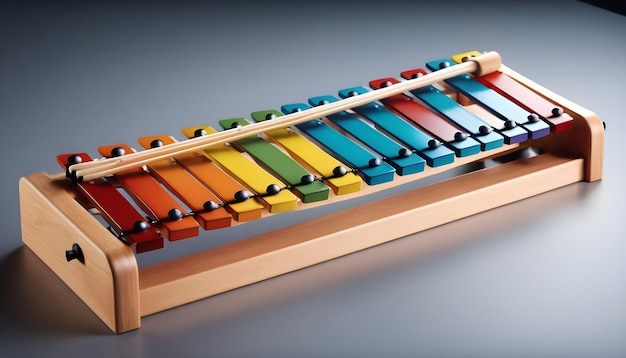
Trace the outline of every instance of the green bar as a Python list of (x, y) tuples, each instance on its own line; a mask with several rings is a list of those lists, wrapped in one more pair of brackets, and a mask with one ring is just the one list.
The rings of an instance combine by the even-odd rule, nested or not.
[[(272, 144), (260, 137), (255, 136), (235, 141), (239, 146), (248, 153), (256, 160), (278, 176), (285, 182), (292, 186), (292, 191), (305, 203), (325, 200), (329, 197), (330, 189), (326, 184), (319, 180), (304, 184), (302, 182), (303, 177), (312, 175), (295, 160)], [(229, 129), (233, 128), (233, 124), (238, 124), (242, 126), (250, 124), (244, 118), (234, 118), (219, 121), (220, 126), (224, 129)]]

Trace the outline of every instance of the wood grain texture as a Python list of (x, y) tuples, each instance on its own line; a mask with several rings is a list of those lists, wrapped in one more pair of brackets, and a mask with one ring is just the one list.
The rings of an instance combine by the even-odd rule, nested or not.
[(474, 172), (442, 182), (389, 198), (373, 202), (286, 228), (160, 264), (141, 269), (141, 316), (160, 311), (338, 257), (519, 200), (582, 180), (584, 160), (544, 154), (532, 158), (515, 161), (493, 168)]
[(552, 151), (555, 150), (566, 151), (572, 154), (586, 159), (585, 164), (585, 175), (584, 180), (590, 182), (602, 179), (603, 169), (604, 133), (604, 127), (603, 123), (595, 113), (559, 95), (531, 80), (523, 76), (505, 65), (502, 65), (500, 70), (522, 84), (544, 97), (551, 100), (556, 103), (573, 116), (574, 120), (574, 125), (572, 129), (564, 132), (548, 136), (539, 140), (537, 144), (546, 150)]
[[(139, 307), (139, 288), (137, 262), (131, 248), (115, 238), (75, 200), (67, 189), (67, 181), (63, 176), (50, 177), (44, 173), (35, 173), (20, 179), (20, 200), (23, 242), (63, 280), (102, 320), (112, 330), (119, 333), (138, 328), (140, 324)], [(67, 261), (65, 251), (71, 249), (74, 243), (79, 244), (84, 254), (85, 260), (84, 264), (77, 260)]]

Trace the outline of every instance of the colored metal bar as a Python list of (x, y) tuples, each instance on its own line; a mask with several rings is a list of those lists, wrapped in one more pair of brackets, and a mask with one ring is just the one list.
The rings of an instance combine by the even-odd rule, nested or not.
[[(522, 126), (528, 133), (526, 139), (521, 135), (510, 143), (518, 143), (530, 138), (534, 139), (542, 137), (550, 133), (550, 126), (535, 115), (535, 117), (529, 112), (476, 80), (469, 75), (466, 74), (453, 77), (444, 81), (446, 83), (475, 102), (480, 104), (489, 110), (504, 121), (510, 120)], [(435, 71), (445, 67), (454, 65), (453, 59), (441, 59), (427, 62), (426, 66), (431, 70)]]
[[(291, 190), (305, 203), (327, 200), (331, 189), (321, 181), (313, 179), (313, 175), (288, 155), (277, 147), (259, 136), (255, 136), (236, 141), (236, 143), (242, 150), (246, 152), (292, 187)], [(219, 121), (220, 126), (226, 130), (251, 124), (243, 118), (233, 118)]]
[[(380, 155), (388, 163), (395, 168), (398, 175), (407, 175), (417, 173), (423, 171), (425, 166), (425, 160), (414, 153), (409, 149), (393, 140), (381, 132), (369, 125), (353, 114), (346, 111), (342, 111), (326, 117), (337, 126), (357, 139), (366, 146), (372, 149)], [(313, 97), (308, 100), (310, 105), (315, 106), (321, 105), (338, 101), (339, 99), (333, 96), (326, 95), (322, 96)]]
[(560, 108), (505, 74), (500, 72), (494, 72), (490, 74), (476, 78), (478, 81), (502, 95), (526, 110), (530, 112), (535, 113), (549, 124), (552, 132), (559, 132), (573, 128), (573, 117), (565, 112)]
[[(433, 112), (411, 98), (404, 94), (399, 94), (387, 98), (381, 101), (385, 105), (392, 108), (442, 141), (460, 157), (470, 156), (480, 152), (481, 145), (464, 130), (449, 122), (444, 118)], [(382, 88), (387, 83), (397, 83), (398, 81), (393, 78), (385, 78), (371, 81), (369, 85), (374, 89)]]
[[(199, 233), (199, 225), (195, 220), (156, 180), (141, 168), (136, 168), (116, 174), (114, 177), (118, 180), (121, 186), (148, 215), (155, 223), (165, 237), (172, 241), (197, 236)], [(128, 145), (122, 144), (102, 146), (97, 149), (101, 155), (108, 157), (122, 155), (133, 151)]]
[[(267, 206), (270, 213), (277, 213), (295, 210), (297, 205), (298, 199), (290, 190), (283, 190), (287, 187), (282, 181), (270, 174), (256, 163), (249, 159), (239, 152), (229, 144), (214, 146), (202, 151), (202, 153), (212, 160), (216, 162), (236, 178), (254, 191), (256, 197)], [(199, 135), (209, 134), (218, 132), (210, 126), (196, 126), (182, 129), (184, 135), (190, 138)]]
[[(321, 120), (318, 119), (299, 124), (296, 127), (335, 154), (358, 171), (359, 175), (370, 185), (374, 185), (392, 181), (394, 177), (395, 170), (388, 164), (380, 160), (380, 158), (334, 129)], [(308, 104), (301, 103), (282, 105), (281, 110), (284, 114), (311, 108)]]
[[(526, 131), (509, 122), (510, 128), (505, 126), (503, 121), (498, 120), (495, 128), (489, 123), (467, 110), (460, 104), (433, 86), (427, 86), (411, 91), (411, 93), (424, 103), (434, 110), (470, 133), (480, 144), (483, 151), (501, 147), (506, 142), (508, 145), (518, 134), (526, 135)], [(406, 79), (411, 79), (425, 75), (427, 72), (422, 69), (416, 69), (402, 72), (401, 76)]]
[[(572, 128), (574, 119), (555, 104), (502, 72), (496, 71), (497, 72), (474, 78), (478, 81), (502, 95), (521, 107), (530, 112), (536, 114), (550, 125), (552, 132), (560, 132)], [(461, 63), (472, 57), (480, 55), (479, 51), (473, 51), (464, 53), (453, 55), (452, 60), (457, 63)]]
[[(89, 182), (79, 182), (75, 184), (77, 188), (99, 212), (101, 216), (122, 239), (128, 241), (134, 245), (134, 249), (136, 253), (141, 253), (158, 249), (163, 248), (164, 245), (163, 238), (157, 231), (154, 226), (148, 224), (142, 214), (138, 212), (132, 204), (109, 182), (104, 180)], [(82, 162), (87, 162), (93, 160), (87, 153), (76, 153), (74, 154), (64, 154), (57, 156), (58, 163), (65, 169), (67, 165), (76, 163), (77, 157)]]
[[(390, 111), (380, 104), (374, 102), (351, 109), (356, 113), (362, 116), (409, 147), (417, 152), (421, 157), (425, 159), (427, 164), (432, 167), (436, 167), (448, 164), (453, 163), (454, 159), (454, 152), (446, 147), (441, 145), (433, 148), (429, 148), (429, 143), (433, 143), (434, 138), (417, 127), (410, 124)], [(339, 97), (345, 98), (368, 92), (369, 90), (361, 86), (339, 90)]]
[(210, 189), (224, 202), (226, 210), (230, 213), (235, 221), (244, 222), (260, 219), (262, 216), (264, 206), (255, 198), (251, 198), (247, 200), (239, 202), (236, 199), (237, 193), (244, 192), (246, 189), (242, 184), (222, 170), (221, 168), (206, 157), (195, 153), (188, 153), (176, 157), (176, 160), (201, 182)]
[[(304, 165), (308, 167), (322, 177), (324, 182), (330, 186), (335, 194), (342, 195), (356, 192), (361, 190), (362, 184), (362, 178), (353, 172), (349, 172), (344, 175), (336, 176), (334, 172), (345, 165), (299, 134), (287, 128), (282, 128), (269, 131), (264, 134), (271, 140), (279, 145)], [(254, 111), (251, 115), (254, 120), (258, 122), (269, 120), (283, 115), (280, 111), (273, 110)]]
[[(191, 209), (194, 217), (202, 226), (206, 230), (223, 228), (231, 226), (232, 220), (231, 216), (221, 204), (221, 200), (215, 194), (210, 191), (180, 165), (177, 161), (166, 159), (146, 164), (149, 171), (160, 183), (166, 187)], [(147, 136), (138, 139), (140, 145), (147, 150), (169, 144), (173, 142), (166, 136)]]

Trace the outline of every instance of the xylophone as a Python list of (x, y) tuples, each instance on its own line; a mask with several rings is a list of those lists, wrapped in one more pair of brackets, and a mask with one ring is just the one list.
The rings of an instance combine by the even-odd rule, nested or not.
[[(183, 128), (184, 141), (164, 134), (139, 138), (140, 151), (119, 143), (100, 146), (97, 160), (83, 152), (57, 155), (63, 174), (34, 173), (19, 180), (23, 240), (116, 334), (140, 327), (141, 317), (318, 263), (580, 181), (597, 181), (602, 175), (604, 127), (598, 116), (538, 85), (502, 64), (498, 53), (473, 51), (426, 63), (426, 68), (411, 69), (393, 77), (371, 80), (368, 85), (340, 89), (337, 94), (312, 97), (306, 101), (252, 113), (250, 117), (220, 120), (221, 131), (205, 125)], [(487, 161), (498, 163), (408, 191), (269, 232), (146, 267), (138, 267), (136, 255), (164, 247), (164, 240), (175, 241), (196, 236), (202, 230), (223, 230), (232, 225), (254, 221), (264, 217), (364, 196), (457, 168)]]

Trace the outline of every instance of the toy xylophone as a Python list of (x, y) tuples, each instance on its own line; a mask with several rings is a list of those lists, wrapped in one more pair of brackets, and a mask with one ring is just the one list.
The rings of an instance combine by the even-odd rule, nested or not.
[[(200, 125), (183, 129), (184, 141), (164, 134), (139, 138), (140, 151), (120, 142), (99, 147), (97, 159), (84, 152), (57, 155), (63, 174), (34, 173), (19, 180), (23, 241), (117, 334), (140, 327), (141, 317), (360, 250), (579, 181), (598, 181), (602, 174), (604, 127), (597, 115), (553, 93), (503, 65), (497, 53), (473, 51), (426, 63), (425, 68), (408, 70), (395, 77), (375, 79), (367, 85), (340, 89), (337, 94), (312, 97), (308, 101), (255, 112), (248, 118), (233, 118), (219, 121), (220, 129)], [(431, 184), (284, 228), (145, 267), (138, 267), (136, 255), (164, 247), (164, 240), (175, 241), (197, 236), (201, 230), (216, 230), (215, 234), (234, 224), (250, 222), (269, 216), (363, 196), (463, 166), (490, 161), (497, 163)], [(502, 160), (530, 150), (533, 154)]]

